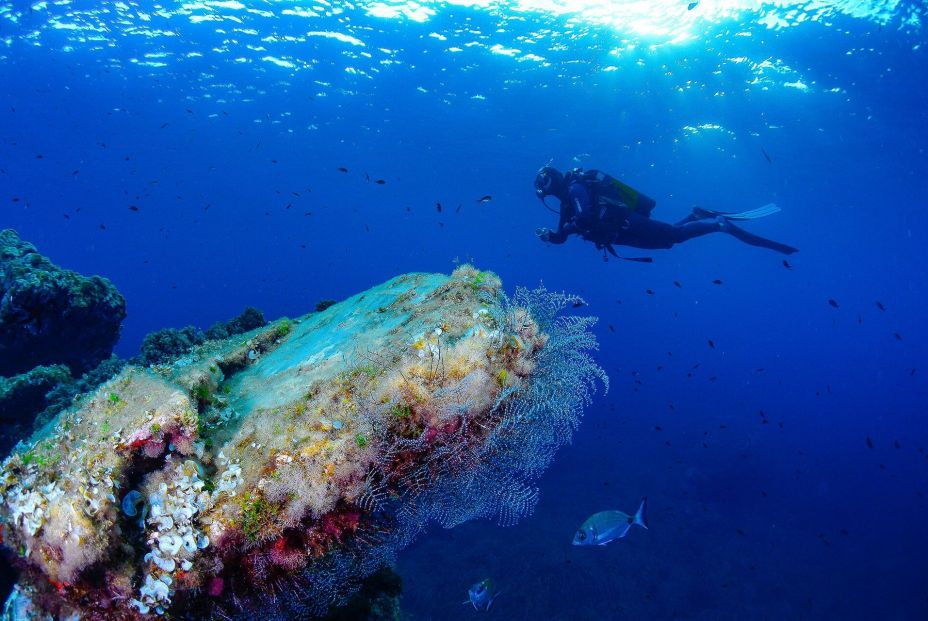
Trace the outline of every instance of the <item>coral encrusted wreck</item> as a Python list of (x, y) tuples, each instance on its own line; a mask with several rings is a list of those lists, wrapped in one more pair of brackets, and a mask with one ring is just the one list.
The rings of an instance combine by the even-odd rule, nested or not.
[(596, 346), (591, 319), (558, 315), (578, 299), (537, 289), (506, 297), (496, 276), (464, 265), (451, 275), (409, 273), (299, 320), (282, 320), (234, 338), (207, 342), (168, 366), (130, 367), (76, 403), (15, 450), (0, 469), (0, 522), (3, 544), (13, 550), (24, 573), (7, 607), (12, 618), (136, 619), (141, 618), (306, 618), (327, 612), (432, 522), (449, 527), (479, 516), (512, 523), (533, 509), (538, 494), (533, 482), (572, 433), (598, 379), (607, 379), (587, 353)]

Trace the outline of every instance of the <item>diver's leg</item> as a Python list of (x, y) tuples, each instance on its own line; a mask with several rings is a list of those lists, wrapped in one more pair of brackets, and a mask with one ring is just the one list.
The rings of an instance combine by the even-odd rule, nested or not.
[(673, 226), (674, 243), (680, 243), (696, 237), (702, 236), (707, 234), (721, 231), (723, 226), (715, 219), (698, 219), (681, 224), (679, 222)]
[(751, 233), (733, 224), (728, 220), (719, 216), (718, 221), (722, 231), (730, 234), (741, 241), (750, 245), (766, 248), (788, 255), (799, 251), (798, 249), (791, 246), (770, 240)]
[(618, 231), (613, 240), (615, 244), (645, 249), (668, 249), (677, 244), (692, 238), (721, 230), (719, 223), (715, 220), (699, 220), (680, 225), (643, 217), (638, 214), (633, 213), (628, 216), (628, 225)]
[(681, 220), (675, 223), (675, 226), (680, 226), (692, 222), (716, 217), (712, 214), (700, 207), (697, 206), (693, 208), (691, 213)]

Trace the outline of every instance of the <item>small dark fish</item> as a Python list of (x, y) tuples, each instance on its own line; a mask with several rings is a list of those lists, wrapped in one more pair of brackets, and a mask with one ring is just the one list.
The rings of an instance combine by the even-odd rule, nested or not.
[(699, 1), (697, 0), (696, 1), (690, 2), (687, 6), (687, 10), (690, 11), (697, 7), (699, 5)]
[(655, 292), (651, 289), (646, 289), (646, 294), (651, 295), (655, 294), (653, 293)]
[(75, 170), (73, 171), (72, 172), (72, 176), (74, 176), (78, 175), (80, 171), (79, 170)]
[(349, 172), (347, 168), (342, 166), (337, 168), (338, 171), (345, 173)]
[(99, 227), (102, 230), (106, 230), (106, 226), (104, 224), (100, 224)]
[(160, 129), (163, 129), (169, 126), (169, 123), (165, 122), (160, 127)]
[(833, 299), (828, 299), (828, 304), (832, 306), (833, 308), (837, 309), (840, 307), (837, 301)]
[(736, 531), (739, 535), (744, 536), (745, 536), (745, 531), (744, 531), (740, 528), (736, 528)]
[(43, 159), (44, 156), (41, 154), (37, 154), (35, 157), (35, 159)]
[(877, 307), (880, 311), (885, 311), (886, 309), (884, 305), (878, 300), (875, 303)]
[(874, 444), (871, 438), (872, 437), (867, 436), (866, 439), (866, 444), (868, 448), (872, 449), (874, 448)]
[(894, 446), (896, 449), (900, 449), (901, 447), (901, 445), (899, 441), (898, 440), (894, 440)]
[(916, 373), (916, 368), (912, 368), (909, 375), (912, 376), (914, 376)]
[(900, 333), (898, 332), (894, 332), (894, 336), (898, 341), (902, 341), (903, 339)]
[(441, 213), (442, 211), (442, 207), (440, 202), (436, 202), (436, 208), (438, 213)]
[(716, 285), (722, 285), (723, 283), (723, 281), (719, 279), (716, 279), (711, 282)]
[(762, 148), (761, 149), (762, 153), (767, 161), (768, 161), (768, 163), (772, 164), (772, 160), (768, 153)]
[(682, 284), (678, 281), (674, 281), (673, 285), (674, 284), (677, 288), (682, 288)]
[(387, 182), (383, 179), (378, 179), (374, 182), (379, 185), (383, 185)]
[(610, 324), (608, 327), (610, 331), (614, 333), (615, 331), (615, 330), (614, 326)]
[(371, 180), (369, 175), (366, 171), (365, 174), (365, 178), (367, 182), (370, 182)]
[(793, 269), (791, 265), (788, 261), (784, 259), (782, 262), (783, 265), (786, 269), (791, 270)]
[(455, 212), (456, 214), (459, 213), (463, 205), (462, 203), (458, 203), (460, 204), (456, 207)]
[(579, 308), (587, 305), (585, 302), (581, 301), (576, 301), (578, 302), (574, 302), (572, 305), (573, 308)]
[(493, 196), (489, 195), (484, 195), (475, 202), (482, 203), (486, 203), (491, 201)]
[(187, 108), (186, 111), (189, 114), (193, 114), (193, 111), (191, 109)]
[(139, 207), (135, 205), (130, 205), (128, 208), (130, 211), (137, 212), (139, 211)]

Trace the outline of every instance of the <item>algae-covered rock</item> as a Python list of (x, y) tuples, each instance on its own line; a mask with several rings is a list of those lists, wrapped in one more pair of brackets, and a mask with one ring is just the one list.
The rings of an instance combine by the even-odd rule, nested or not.
[(9, 376), (24, 372), (38, 365), (66, 364), (75, 376), (94, 367), (109, 355), (118, 338), (121, 324), (126, 315), (124, 299), (109, 281), (98, 276), (86, 277), (54, 265), (31, 244), (20, 239), (13, 229), (0, 230), (0, 376)]
[(27, 372), (8, 378), (0, 377), (0, 423), (9, 424), (23, 421), (31, 423), (31, 418), (22, 416), (22, 412), (37, 412), (43, 410), (49, 405), (46, 398), (47, 393), (62, 384), (66, 384), (72, 381), (68, 368), (63, 365), (52, 365), (35, 367)]
[(595, 319), (557, 316), (578, 299), (537, 289), (506, 297), (496, 276), (465, 266), (448, 275), (406, 274), (304, 318), (280, 321), (225, 340), (205, 342), (171, 363), (148, 368), (130, 367), (77, 402), (17, 450), (0, 468), (0, 534), (24, 572), (18, 593), (30, 592), (29, 604), (58, 618), (74, 615), (81, 619), (194, 618), (309, 618), (341, 603), (430, 523), (450, 527), (476, 517), (490, 517), (509, 525), (532, 510), (538, 496), (534, 482), (575, 428), (597, 378), (606, 379), (587, 353), (597, 345), (589, 329)]
[(9, 378), (0, 377), (0, 456), (6, 456), (14, 444), (21, 438), (30, 435), (36, 414), (49, 408), (51, 404), (48, 393), (60, 387), (72, 385), (73, 381), (67, 367), (63, 365), (38, 366), (28, 371)]
[(183, 328), (168, 328), (156, 331), (146, 335), (141, 346), (139, 356), (132, 362), (145, 366), (155, 364), (162, 365), (173, 361), (208, 340), (224, 339), (265, 326), (266, 322), (261, 311), (249, 306), (238, 316), (228, 321), (217, 322), (204, 332), (193, 326), (187, 326)]

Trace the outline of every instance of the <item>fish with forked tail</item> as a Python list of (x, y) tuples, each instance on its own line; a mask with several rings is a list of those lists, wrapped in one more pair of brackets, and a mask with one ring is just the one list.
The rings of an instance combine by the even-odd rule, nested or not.
[(605, 545), (614, 540), (625, 537), (633, 524), (648, 530), (647, 516), (647, 497), (643, 497), (639, 507), (633, 516), (618, 510), (599, 512), (589, 517), (580, 527), (575, 534), (572, 543), (576, 546), (582, 546)]
[(475, 610), (482, 610), (489, 611), (495, 599), (499, 596), (500, 592), (496, 591), (493, 582), (490, 578), (486, 578), (470, 587), (468, 591), (469, 600), (462, 603), (465, 604), (471, 604)]

